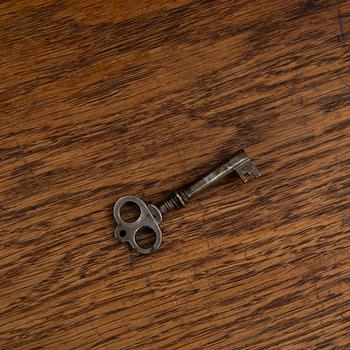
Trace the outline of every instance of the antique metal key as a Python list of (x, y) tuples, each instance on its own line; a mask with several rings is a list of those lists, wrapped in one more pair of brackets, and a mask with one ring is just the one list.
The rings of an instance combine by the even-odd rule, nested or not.
[[(160, 248), (162, 241), (162, 233), (159, 226), (164, 214), (174, 209), (185, 207), (191, 198), (200, 192), (205, 190), (210, 186), (214, 184), (227, 175), (236, 172), (243, 182), (247, 182), (246, 174), (257, 178), (261, 176), (257, 168), (254, 166), (244, 150), (238, 150), (231, 158), (197, 181), (185, 187), (175, 190), (166, 201), (157, 205), (147, 204), (142, 200), (134, 196), (126, 196), (121, 198), (115, 203), (114, 210), (114, 216), (118, 226), (115, 231), (115, 235), (118, 240), (122, 242), (128, 242), (135, 251), (144, 254), (148, 254)], [(123, 220), (121, 216), (121, 209), (123, 205), (130, 202), (138, 206), (140, 214), (137, 220), (131, 223)], [(143, 247), (137, 242), (136, 235), (144, 226), (154, 232), (155, 236), (155, 241), (151, 247)]]

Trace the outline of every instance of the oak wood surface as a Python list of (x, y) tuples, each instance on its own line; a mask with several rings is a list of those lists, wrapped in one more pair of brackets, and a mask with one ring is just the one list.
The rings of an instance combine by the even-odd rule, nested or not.
[[(0, 349), (282, 349), (350, 349), (350, 35), (350, 2), (331, 0), (237, 0), (195, 1), (187, 0), (142, 0), (136, 1), (82, 0), (14, 0), (0, 2), (0, 238)], [(120, 196), (134, 194), (154, 203), (165, 198), (169, 190), (193, 180), (243, 146), (263, 173), (263, 177), (244, 185), (236, 178), (228, 179), (195, 199), (187, 208), (168, 214), (162, 225), (164, 241), (161, 251), (149, 256), (139, 256), (114, 240), (113, 204)]]

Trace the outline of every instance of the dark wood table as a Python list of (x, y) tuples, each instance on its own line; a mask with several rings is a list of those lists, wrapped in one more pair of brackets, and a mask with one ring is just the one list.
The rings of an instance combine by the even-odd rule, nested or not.
[[(123, 1), (93, 0), (50, 1), (46, 0), (13, 0), (0, 3), (0, 208), (0, 306), (0, 349), (162, 349), (289, 350), (350, 349), (350, 1), (316, 0), (299, 1), (225, 0), (220, 1), (158, 0)], [(132, 193), (154, 203), (166, 198), (168, 191), (195, 179), (240, 148), (244, 148), (263, 172), (263, 177), (243, 185), (237, 177), (228, 178), (208, 192), (197, 197), (187, 208), (169, 214), (162, 224), (164, 243), (161, 250), (150, 256), (140, 256), (115, 240), (112, 207), (119, 197)]]

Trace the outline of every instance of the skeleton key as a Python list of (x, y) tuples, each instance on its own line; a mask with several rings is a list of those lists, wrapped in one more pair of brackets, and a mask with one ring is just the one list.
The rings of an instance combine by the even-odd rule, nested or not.
[[(134, 196), (126, 196), (121, 198), (115, 203), (114, 210), (114, 216), (118, 225), (115, 231), (115, 237), (122, 242), (128, 242), (134, 250), (142, 254), (148, 254), (159, 249), (162, 242), (162, 233), (159, 226), (165, 213), (175, 209), (181, 208), (186, 206), (189, 200), (200, 192), (205, 191), (207, 188), (216, 183), (221, 179), (231, 173), (236, 172), (243, 182), (247, 182), (246, 174), (258, 178), (262, 175), (253, 164), (250, 159), (246, 154), (244, 150), (239, 150), (228, 160), (203, 177), (188, 186), (175, 190), (166, 201), (157, 205), (147, 204), (139, 198)], [(123, 205), (130, 202), (138, 206), (140, 213), (138, 219), (133, 222), (126, 222), (121, 216), (121, 209)], [(155, 234), (155, 241), (151, 247), (144, 247), (139, 244), (136, 237), (138, 232), (145, 227), (149, 229)]]

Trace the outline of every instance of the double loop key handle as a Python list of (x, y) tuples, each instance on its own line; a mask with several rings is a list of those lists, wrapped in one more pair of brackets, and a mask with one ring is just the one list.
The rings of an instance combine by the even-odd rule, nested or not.
[[(114, 216), (118, 226), (115, 231), (115, 235), (118, 240), (122, 242), (128, 242), (134, 250), (142, 254), (148, 254), (160, 248), (162, 241), (162, 233), (159, 226), (163, 216), (166, 212), (186, 206), (189, 199), (216, 183), (224, 177), (231, 173), (236, 172), (243, 182), (247, 182), (246, 174), (257, 178), (262, 175), (252, 163), (250, 159), (246, 154), (244, 150), (239, 150), (228, 160), (203, 177), (186, 187), (175, 190), (166, 201), (156, 206), (151, 204), (147, 204), (142, 200), (134, 196), (126, 196), (121, 198), (115, 203), (114, 210)], [(135, 221), (130, 223), (123, 220), (120, 214), (122, 206), (130, 202), (137, 205), (140, 211), (140, 217)], [(143, 247), (138, 244), (136, 236), (138, 232), (145, 227), (149, 229), (155, 234), (155, 243), (150, 247)]]
[[(114, 210), (114, 217), (118, 225), (115, 231), (115, 235), (118, 240), (122, 242), (128, 242), (134, 250), (142, 254), (148, 254), (160, 248), (162, 241), (162, 233), (158, 224), (161, 222), (162, 218), (161, 212), (154, 205), (146, 205), (140, 198), (133, 196), (126, 196), (121, 198), (115, 203)], [(121, 209), (124, 204), (132, 202), (139, 207), (140, 215), (136, 221), (132, 222), (127, 222), (122, 219), (121, 214)], [(145, 227), (153, 231), (155, 235), (155, 241), (152, 247), (141, 247), (136, 240), (136, 233)]]

